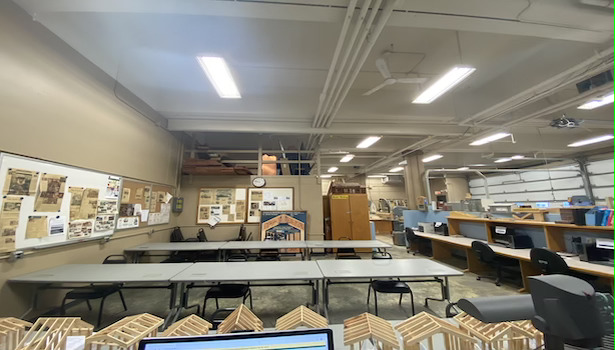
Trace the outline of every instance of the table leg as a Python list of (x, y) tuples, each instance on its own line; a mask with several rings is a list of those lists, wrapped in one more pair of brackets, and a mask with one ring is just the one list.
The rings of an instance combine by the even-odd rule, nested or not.
[(323, 306), (324, 316), (328, 321), (329, 317), (328, 315), (329, 291), (328, 280), (324, 279), (323, 282)]
[(166, 318), (162, 326), (162, 330), (165, 329), (177, 319), (180, 313), (181, 309), (181, 300), (179, 306), (177, 303), (177, 296), (182, 295), (183, 291), (184, 285), (183, 283), (172, 283), (170, 288), (171, 288), (169, 304), (169, 313)]

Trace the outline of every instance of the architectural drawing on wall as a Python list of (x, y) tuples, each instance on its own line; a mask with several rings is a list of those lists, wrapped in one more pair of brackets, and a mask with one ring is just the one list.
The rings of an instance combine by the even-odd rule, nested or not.
[(307, 226), (307, 211), (263, 211), (261, 214), (261, 225), (260, 223), (261, 240), (288, 240), (292, 241), (297, 240), (304, 240), (305, 238)]
[(39, 172), (20, 169), (8, 168), (3, 191), (3, 195), (11, 195), (30, 196), (36, 194), (36, 187), (38, 182)]
[(243, 188), (200, 188), (199, 193), (197, 207), (197, 224), (201, 224), (234, 223), (243, 223), (245, 220), (246, 201), (247, 189)]

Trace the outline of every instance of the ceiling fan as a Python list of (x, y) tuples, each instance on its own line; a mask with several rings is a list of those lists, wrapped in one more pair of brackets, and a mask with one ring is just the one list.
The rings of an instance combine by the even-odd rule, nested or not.
[(384, 57), (379, 57), (381, 58), (376, 59), (376, 66), (382, 75), (384, 79), (382, 83), (368, 91), (362, 95), (367, 96), (389, 85), (392, 85), (397, 83), (408, 84), (419, 84), (423, 83), (429, 79), (425, 78), (393, 78), (390, 72), (387, 62)]

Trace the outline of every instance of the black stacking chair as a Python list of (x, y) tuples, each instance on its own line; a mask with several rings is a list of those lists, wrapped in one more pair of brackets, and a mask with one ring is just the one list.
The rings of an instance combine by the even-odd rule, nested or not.
[[(171, 253), (170, 257), (162, 261), (162, 263), (172, 263), (189, 262), (193, 262), (198, 260), (199, 253), (191, 251), (175, 251)], [(199, 231), (199, 236), (196, 238), (185, 238), (180, 228), (176, 226), (171, 233), (170, 242), (199, 242), (201, 238)], [(203, 235), (204, 237), (204, 230)]]
[[(229, 283), (220, 283), (213, 287), (209, 288), (205, 295), (203, 304), (202, 315), (204, 317), (206, 309), (206, 304), (208, 299), (215, 299), (216, 306), (216, 310), (220, 309), (219, 306), (219, 299), (233, 299), (242, 298), (242, 303), (245, 303), (246, 299), (249, 299), (250, 306), (251, 310), (253, 307), (253, 303), (251, 291), (249, 284)], [(226, 261), (234, 262), (247, 261), (247, 257), (245, 256), (235, 255), (230, 257)]]
[[(91, 300), (101, 299), (97, 321), (97, 327), (100, 327), (104, 304), (107, 297), (115, 293), (119, 294), (124, 310), (127, 311), (127, 308), (124, 297), (121, 290), (122, 284), (92, 284), (88, 287), (78, 288), (66, 293), (61, 305), (61, 314), (65, 316), (66, 300), (85, 300), (89, 310), (92, 310)], [(110, 255), (104, 259), (103, 264), (124, 264), (128, 263), (128, 259), (123, 255)]]
[[(337, 248), (335, 259), (361, 259), (361, 258), (356, 252), (353, 248)], [(341, 240), (350, 240), (350, 238), (346, 237), (342, 237), (338, 239)]]
[[(375, 311), (375, 315), (378, 315), (377, 293), (400, 294), (399, 305), (401, 305), (402, 299), (404, 294), (410, 294), (411, 299), (412, 315), (415, 315), (415, 310), (413, 293), (408, 284), (401, 281), (398, 277), (397, 279), (383, 280), (370, 280), (370, 284), (368, 289), (367, 304), (369, 305), (371, 290), (374, 290)], [(392, 259), (391, 254), (386, 252), (374, 252), (372, 255), (372, 259)]]
[(501, 286), (502, 272), (504, 270), (514, 270), (513, 267), (517, 267), (518, 270), (519, 263), (517, 260), (500, 256), (495, 253), (489, 245), (481, 241), (472, 241), (472, 248), (473, 251), (481, 262), (487, 265), (493, 266), (496, 270), (496, 276), (482, 275), (477, 275), (477, 280), (481, 280), (481, 278), (486, 278), (495, 279), (496, 286)]

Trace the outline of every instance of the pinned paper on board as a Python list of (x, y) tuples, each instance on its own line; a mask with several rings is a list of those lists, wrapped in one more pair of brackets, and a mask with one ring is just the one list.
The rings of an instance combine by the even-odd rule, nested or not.
[(210, 217), (207, 222), (207, 225), (208, 223), (210, 227), (213, 227), (217, 225), (221, 220), (222, 219), (218, 216), (210, 216)]
[(10, 168), (7, 170), (7, 174), (3, 190), (3, 194), (8, 195), (17, 195), (30, 196), (35, 194), (39, 176), (39, 172), (20, 169)]
[(148, 222), (149, 214), (149, 210), (145, 209), (142, 209), (141, 212), (141, 222)]
[(99, 200), (98, 202), (97, 211), (97, 215), (107, 214), (116, 214), (118, 213), (117, 200)]
[(57, 216), (55, 217), (50, 217), (49, 220), (49, 234), (52, 235), (56, 235), (65, 234), (66, 218), (65, 216)]
[(94, 219), (96, 215), (97, 211), (98, 204), (99, 190), (95, 188), (86, 188), (83, 192), (82, 200), (79, 212), (79, 219)]
[(105, 195), (106, 198), (110, 198), (115, 199), (119, 198), (120, 188), (121, 179), (119, 177), (109, 176), (108, 178)]
[(167, 192), (165, 196), (165, 203), (169, 203), (170, 201), (173, 197), (173, 195), (171, 195), (171, 194)]
[(9, 251), (15, 249), (16, 234), (17, 228), (19, 225), (19, 218), (23, 197), (15, 196), (4, 196), (2, 204), (2, 209), (0, 213), (0, 251)]
[(127, 203), (130, 201), (131, 189), (129, 188), (125, 188), (123, 189), (122, 190), (121, 203)]
[(68, 226), (68, 239), (79, 239), (89, 237), (92, 235), (93, 224), (92, 220), (76, 220), (70, 222)]
[(84, 187), (71, 187), (67, 190), (70, 195), (70, 206), (69, 219), (70, 221), (79, 219), (79, 216), (83, 197)]
[(35, 200), (34, 211), (43, 212), (56, 212), (60, 211), (62, 200), (64, 195), (67, 176), (47, 174), (42, 174), (39, 186), (39, 192), (38, 192)]
[(48, 216), (29, 216), (26, 228), (25, 238), (28, 239), (42, 238), (48, 236)]
[(97, 215), (95, 219), (94, 226), (94, 231), (104, 231), (111, 230), (114, 228), (115, 222), (115, 215)]

